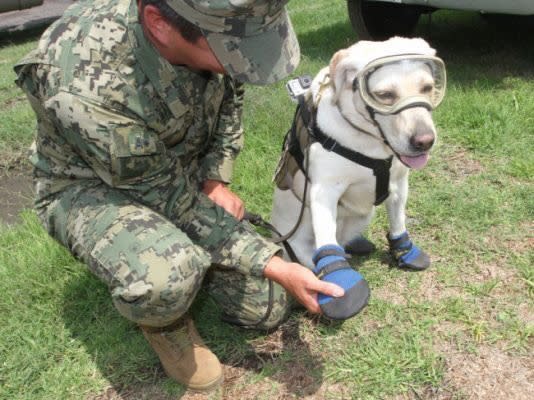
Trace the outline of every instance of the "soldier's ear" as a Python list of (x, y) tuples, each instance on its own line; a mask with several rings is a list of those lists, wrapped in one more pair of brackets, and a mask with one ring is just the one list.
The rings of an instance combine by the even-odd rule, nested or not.
[(170, 47), (171, 43), (175, 35), (175, 31), (173, 27), (161, 13), (158, 8), (150, 4), (148, 4), (141, 9), (142, 16), (141, 21), (142, 19), (143, 26), (148, 35), (161, 46), (166, 47)]

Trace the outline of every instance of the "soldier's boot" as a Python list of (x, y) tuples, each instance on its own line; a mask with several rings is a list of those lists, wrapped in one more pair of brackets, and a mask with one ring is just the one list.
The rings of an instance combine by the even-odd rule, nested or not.
[(203, 342), (190, 317), (186, 316), (167, 327), (159, 328), (140, 326), (143, 334), (157, 354), (167, 375), (194, 391), (208, 391), (213, 389), (221, 383), (223, 378), (222, 368), (218, 359)]

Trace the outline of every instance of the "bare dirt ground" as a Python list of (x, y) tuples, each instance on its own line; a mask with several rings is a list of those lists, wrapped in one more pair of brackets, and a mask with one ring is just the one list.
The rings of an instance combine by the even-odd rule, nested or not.
[(20, 213), (23, 209), (32, 207), (33, 197), (33, 193), (31, 173), (31, 169), (28, 163), (24, 161), (17, 161), (5, 167), (0, 167), (0, 205), (0, 223), (10, 225), (18, 222)]

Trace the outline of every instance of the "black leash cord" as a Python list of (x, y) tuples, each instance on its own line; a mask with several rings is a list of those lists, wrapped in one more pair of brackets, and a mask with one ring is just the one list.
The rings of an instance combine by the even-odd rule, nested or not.
[(300, 263), (295, 253), (289, 244), (288, 239), (291, 238), (298, 228), (302, 220), (302, 219), (306, 205), (306, 201), (308, 189), (309, 180), (307, 173), (309, 166), (309, 154), (306, 158), (306, 173), (303, 173), (305, 181), (304, 186), (301, 207), (298, 218), (296, 223), (290, 231), (284, 235), (283, 235), (271, 224), (263, 220), (263, 219), (260, 215), (247, 212), (245, 212), (243, 219), (248, 221), (253, 225), (265, 228), (278, 236), (278, 237), (269, 239), (274, 243), (282, 243), (288, 255), (293, 262)]
[[(308, 179), (305, 173), (304, 175), (305, 181), (301, 208), (298, 219), (295, 225), (287, 234), (283, 235), (271, 224), (265, 221), (259, 214), (255, 214), (245, 211), (243, 218), (245, 220), (256, 226), (265, 228), (278, 236), (277, 238), (271, 238), (270, 240), (274, 243), (282, 243), (288, 255), (292, 262), (300, 263), (296, 255), (290, 245), (288, 240), (296, 231), (301, 222), (304, 211), (308, 185)], [(273, 281), (269, 280), (269, 289), (267, 310), (262, 318), (256, 322), (250, 323), (245, 323), (229, 316), (224, 316), (223, 319), (227, 322), (247, 328), (255, 328), (267, 321), (271, 314), (274, 304), (274, 292)], [(309, 163), (309, 155), (306, 161), (306, 170), (308, 169)]]
[[(242, 220), (246, 220), (256, 226), (265, 228), (279, 237), (269, 239), (274, 243), (282, 243), (289, 257), (292, 262), (300, 263), (295, 253), (289, 244), (288, 240), (296, 231), (301, 223), (306, 203), (309, 179), (308, 178), (307, 173), (303, 173), (305, 181), (304, 186), (301, 207), (297, 221), (293, 228), (287, 233), (283, 235), (271, 224), (267, 222), (258, 214), (247, 212), (246, 210)], [(268, 283), (269, 287), (268, 301), (267, 309), (264, 316), (256, 322), (250, 323), (245, 323), (229, 316), (224, 316), (223, 320), (243, 327), (252, 328), (258, 327), (270, 318), (274, 304), (274, 292), (273, 281), (270, 279)], [(309, 154), (306, 160), (306, 171), (308, 170), (309, 164)]]

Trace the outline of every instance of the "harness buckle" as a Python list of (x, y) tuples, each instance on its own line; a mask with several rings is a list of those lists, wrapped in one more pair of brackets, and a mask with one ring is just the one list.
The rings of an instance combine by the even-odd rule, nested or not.
[(335, 147), (339, 144), (338, 143), (336, 140), (331, 137), (327, 137), (325, 141), (321, 143), (322, 147), (329, 152), (334, 151)]

